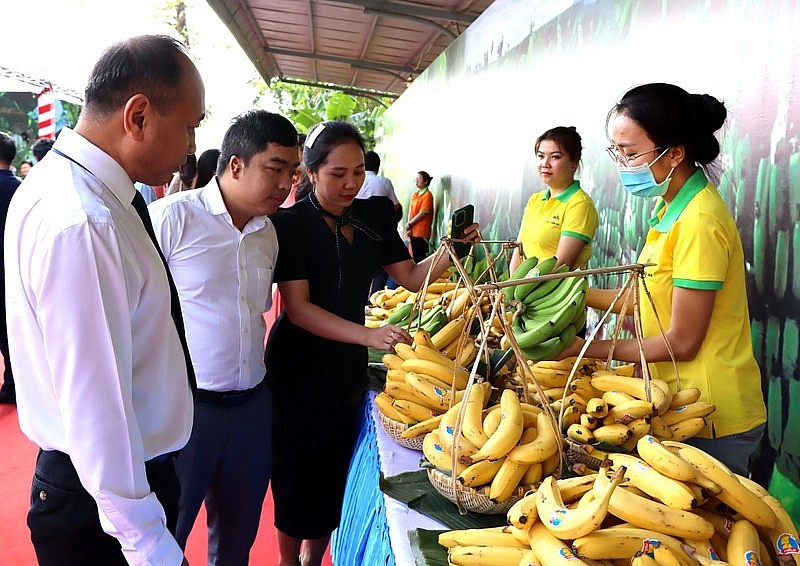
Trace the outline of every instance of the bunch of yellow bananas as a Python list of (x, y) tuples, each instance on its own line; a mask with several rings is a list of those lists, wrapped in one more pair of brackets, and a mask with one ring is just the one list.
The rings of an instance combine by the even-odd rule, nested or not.
[(797, 530), (782, 505), (762, 487), (751, 480), (734, 474), (723, 464), (701, 450), (675, 441), (660, 442), (649, 434), (638, 441), (640, 459), (629, 455), (604, 463), (599, 472), (560, 480), (548, 476), (537, 488), (515, 503), (507, 513), (509, 527), (445, 532), (438, 541), (448, 549), (450, 564), (555, 565), (559, 564), (712, 565), (800, 564), (800, 549)]
[(651, 379), (651, 393), (648, 401), (643, 379), (626, 374), (632, 373), (633, 366), (629, 364), (610, 370), (597, 370), (588, 381), (573, 381), (570, 403), (579, 410), (568, 414), (562, 422), (565, 426), (567, 435), (571, 440), (581, 443), (603, 442), (621, 447), (625, 452), (632, 452), (640, 438), (650, 433), (660, 439), (684, 440), (700, 433), (706, 426), (705, 418), (716, 410), (715, 405), (699, 400), (700, 392), (697, 388), (688, 388), (674, 394), (667, 383), (658, 379)]
[(465, 319), (461, 317), (450, 322), (432, 337), (425, 329), (420, 329), (414, 336), (413, 345), (400, 343), (395, 346), (395, 354), (385, 354), (382, 360), (387, 369), (386, 382), (383, 391), (374, 398), (379, 411), (392, 420), (409, 425), (408, 429), (401, 434), (405, 438), (414, 438), (435, 429), (443, 413), (454, 403), (462, 399), (470, 373), (468, 369), (474, 362), (478, 351), (473, 339), (468, 339), (462, 349), (460, 358), (455, 360), (455, 348), (450, 358), (437, 347), (437, 343), (451, 342), (461, 336), (465, 325)]
[(660, 439), (684, 440), (698, 434), (706, 427), (705, 417), (714, 412), (715, 405), (700, 400), (700, 390), (691, 387), (674, 394), (666, 382), (656, 379), (651, 380), (649, 402), (643, 379), (633, 376), (635, 364), (626, 364), (606, 369), (604, 360), (582, 359), (573, 378), (568, 380), (575, 358), (559, 361), (528, 362), (529, 375), (517, 368), (513, 377), (513, 385), (526, 387), (535, 401), (540, 402), (538, 391), (527, 376), (532, 376), (543, 390), (546, 402), (561, 416), (562, 430), (570, 440), (583, 444), (602, 442), (616, 446), (627, 452), (634, 451), (637, 441), (646, 434), (651, 434)]
[[(455, 474), (460, 484), (498, 503), (506, 500), (514, 494), (519, 486), (530, 486), (539, 482), (543, 476), (552, 473), (558, 465), (560, 435), (556, 434), (547, 415), (538, 407), (520, 402), (515, 392), (509, 389), (502, 390), (499, 405), (487, 406), (491, 391), (487, 383), (479, 383), (472, 387), (468, 394), (442, 416), (437, 428), (427, 434), (423, 443), (423, 451), (429, 462), (449, 475)], [(463, 412), (460, 434), (456, 436), (458, 417)]]

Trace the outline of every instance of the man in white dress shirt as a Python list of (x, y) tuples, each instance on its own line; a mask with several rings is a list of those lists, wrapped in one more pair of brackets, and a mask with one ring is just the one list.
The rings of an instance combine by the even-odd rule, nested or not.
[[(374, 196), (382, 196), (390, 199), (393, 204), (396, 222), (402, 220), (402, 207), (398, 200), (391, 180), (378, 174), (381, 162), (379, 155), (374, 151), (368, 151), (364, 153), (365, 173), (364, 182), (356, 197), (360, 199), (367, 199)], [(370, 295), (386, 287), (395, 288), (396, 284), (383, 269), (379, 268), (375, 274), (371, 288)]]
[(182, 486), (176, 538), (184, 546), (204, 500), (208, 519), (208, 565), (247, 566), (271, 472), (271, 390), (263, 386), (265, 322), (262, 313), (270, 308), (273, 270), (278, 252), (277, 235), (267, 215), (274, 213), (289, 194), (294, 172), (299, 165), (298, 138), (294, 126), (283, 116), (256, 109), (236, 118), (224, 136), (216, 176), (203, 188), (182, 192), (158, 200), (149, 207), (155, 231), (177, 286), (186, 323), (188, 342), (198, 381), (194, 425), (189, 442), (179, 455), (177, 467)]
[(402, 208), (397, 198), (392, 182), (387, 178), (378, 174), (381, 162), (379, 155), (373, 151), (367, 151), (364, 156), (365, 162), (365, 179), (363, 184), (356, 197), (360, 199), (367, 199), (373, 196), (383, 196), (389, 198), (392, 202), (394, 206), (394, 210), (398, 221), (402, 218)]
[(5, 246), (10, 345), (17, 372), (17, 397), (20, 425), (24, 433), (40, 447), (32, 489), (28, 522), (39, 565), (184, 564), (183, 552), (171, 532), (177, 515), (179, 488), (172, 454), (186, 445), (191, 429), (193, 372), (184, 351), (177, 297), (173, 303), (170, 277), (148, 230), (150, 223), (134, 181), (155, 185), (163, 183), (195, 148), (194, 133), (204, 116), (204, 87), (198, 72), (179, 43), (166, 36), (139, 36), (110, 47), (97, 62), (87, 83), (84, 108), (74, 131), (65, 128), (47, 156), (36, 166), (15, 195), (7, 217)]

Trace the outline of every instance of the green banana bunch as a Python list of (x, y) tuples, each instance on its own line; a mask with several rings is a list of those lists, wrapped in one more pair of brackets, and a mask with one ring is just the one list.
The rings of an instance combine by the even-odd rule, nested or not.
[(412, 315), (413, 307), (414, 307), (413, 303), (405, 303), (395, 308), (391, 315), (386, 318), (384, 324), (406, 325), (409, 321)]
[[(538, 262), (538, 258), (534, 257), (528, 257), (514, 271), (509, 278), (511, 280), (526, 278), (529, 271), (533, 270), (536, 266)], [(514, 298), (516, 286), (509, 286), (502, 289), (502, 291), (505, 296), (507, 302), (510, 303)]]
[(527, 359), (538, 361), (551, 359), (557, 355), (575, 339), (578, 331), (583, 325), (577, 327), (574, 323), (570, 323), (559, 334), (529, 348), (522, 348), (522, 352)]
[[(517, 342), (526, 358), (534, 360), (544, 360), (551, 359), (557, 355), (574, 340), (577, 332), (586, 324), (586, 298), (588, 283), (585, 278), (577, 276), (551, 280), (533, 286), (526, 295), (521, 297), (520, 313), (511, 324)], [(515, 287), (515, 298), (520, 286)]]
[[(526, 305), (533, 304), (552, 292), (565, 280), (563, 279), (552, 279), (537, 284), (522, 300)], [(569, 266), (564, 263), (552, 272), (554, 274), (569, 272)]]
[(420, 328), (426, 330), (430, 335), (434, 335), (446, 325), (449, 321), (449, 320), (446, 310), (440, 305), (435, 305), (433, 308), (423, 310), (422, 317), (420, 321)]
[[(554, 255), (540, 261), (521, 278), (532, 278), (551, 274), (556, 267), (557, 259)], [(518, 285), (514, 289), (514, 300), (521, 301), (541, 283), (537, 281)]]

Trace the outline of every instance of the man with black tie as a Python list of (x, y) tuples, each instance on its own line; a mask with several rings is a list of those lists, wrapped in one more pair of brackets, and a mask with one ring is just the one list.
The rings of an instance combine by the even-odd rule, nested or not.
[(192, 427), (194, 375), (185, 342), (177, 293), (155, 242), (144, 202), (133, 183), (163, 184), (195, 148), (194, 132), (204, 115), (204, 88), (199, 73), (179, 43), (166, 36), (139, 36), (110, 47), (97, 62), (87, 83), (84, 108), (74, 131), (64, 129), (52, 149), (36, 167), (36, 174), (18, 190), (9, 210), (6, 227), (7, 298), (10, 347), (17, 375), (17, 400), (21, 429), (41, 450), (37, 459), (28, 522), (39, 565), (182, 564), (184, 554), (173, 536), (179, 490), (173, 455), (186, 444)]

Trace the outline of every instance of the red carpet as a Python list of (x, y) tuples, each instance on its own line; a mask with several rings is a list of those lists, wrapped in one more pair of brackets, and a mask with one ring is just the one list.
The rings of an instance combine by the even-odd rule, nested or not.
[[(14, 405), (0, 405), (0, 491), (0, 564), (35, 565), (36, 561), (26, 524), (26, 515), (29, 504), (30, 485), (37, 449), (19, 430), (16, 409)], [(273, 514), (271, 496), (269, 492), (263, 508), (259, 532), (251, 553), (250, 563), (255, 566), (270, 566), (278, 563), (277, 539), (272, 520)], [(204, 566), (207, 562), (207, 540), (205, 526), (205, 513), (202, 509), (188, 542), (186, 556), (191, 566)], [(322, 566), (332, 566), (331, 558), (327, 555)]]

